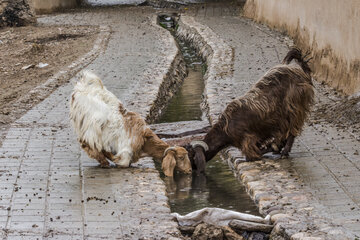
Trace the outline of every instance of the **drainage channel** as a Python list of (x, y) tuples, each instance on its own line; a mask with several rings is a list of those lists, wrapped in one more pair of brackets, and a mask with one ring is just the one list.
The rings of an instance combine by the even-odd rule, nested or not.
[[(163, 180), (166, 184), (170, 207), (172, 212), (176, 212), (183, 215), (196, 210), (206, 207), (216, 207), (248, 213), (256, 215), (260, 215), (257, 207), (246, 192), (245, 188), (235, 177), (232, 171), (226, 163), (218, 156), (208, 162), (206, 169), (206, 174), (200, 176), (175, 174), (173, 179), (166, 178), (162, 175)], [(165, 123), (181, 121), (201, 120), (203, 114), (200, 107), (204, 86), (203, 76), (206, 71), (206, 65), (202, 58), (198, 56), (196, 50), (187, 42), (176, 37), (176, 24), (172, 17), (164, 15), (159, 15), (159, 22), (160, 25), (170, 31), (176, 40), (184, 58), (188, 72), (188, 76), (184, 80), (183, 84), (172, 99), (160, 118), (156, 123)]]
[(163, 112), (161, 118), (156, 122), (159, 123), (176, 122), (180, 121), (201, 120), (203, 114), (200, 107), (202, 101), (201, 97), (204, 89), (203, 75), (206, 70), (206, 66), (201, 57), (198, 56), (195, 49), (191, 45), (184, 41), (177, 38), (175, 34), (175, 30), (176, 26), (171, 17), (163, 15), (159, 15), (159, 24), (171, 32), (175, 39), (182, 54), (187, 71), (187, 75), (182, 85), (174, 97), (173, 96), (165, 110)]

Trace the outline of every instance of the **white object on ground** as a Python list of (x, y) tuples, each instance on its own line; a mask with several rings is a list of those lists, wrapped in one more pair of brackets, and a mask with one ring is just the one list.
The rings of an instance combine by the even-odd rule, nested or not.
[(240, 220), (257, 223), (266, 224), (270, 224), (270, 214), (264, 218), (257, 216), (224, 209), (218, 208), (204, 208), (190, 213), (186, 214), (188, 215), (183, 216), (177, 213), (170, 214), (178, 219), (177, 220), (180, 226), (195, 226), (202, 222), (219, 226), (227, 226), (231, 220)]
[(31, 65), (27, 65), (21, 68), (23, 70), (27, 70), (27, 69), (35, 67), (35, 65), (33, 64), (29, 64)]
[(40, 62), (37, 66), (39, 68), (43, 68), (49, 65), (50, 64)]

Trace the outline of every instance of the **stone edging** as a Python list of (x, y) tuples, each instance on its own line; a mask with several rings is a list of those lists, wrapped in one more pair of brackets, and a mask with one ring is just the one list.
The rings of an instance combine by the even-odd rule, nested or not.
[(145, 118), (147, 123), (152, 123), (161, 115), (161, 111), (166, 107), (166, 104), (176, 91), (183, 81), (186, 75), (186, 67), (180, 51), (177, 47), (176, 43), (170, 32), (166, 30), (157, 24), (157, 15), (154, 15), (151, 22), (152, 26), (159, 29), (158, 34), (160, 35), (159, 39), (162, 39), (167, 57), (163, 58), (161, 62), (157, 63), (156, 67), (144, 73), (142, 82), (138, 82), (137, 85), (143, 85), (147, 87), (134, 86), (132, 89), (136, 89), (136, 92), (130, 94), (141, 96), (126, 104), (131, 108), (142, 115), (141, 116)]
[(217, 97), (218, 95), (227, 96), (231, 92), (226, 89), (231, 89), (233, 85), (232, 82), (234, 54), (233, 49), (229, 46), (206, 26), (204, 26), (195, 21), (193, 17), (185, 16), (181, 16), (178, 22), (178, 26), (177, 33), (178, 37), (191, 42), (201, 55), (207, 64), (207, 70), (204, 77), (205, 86), (204, 95), (205, 100), (203, 104), (203, 108), (208, 114), (211, 124), (215, 123), (225, 106), (231, 101), (230, 97), (225, 98), (222, 104), (218, 104)]
[[(273, 160), (250, 162), (245, 162), (244, 158), (239, 150), (235, 148), (229, 148), (223, 152), (229, 164), (235, 172), (238, 178), (246, 187), (248, 192), (259, 207), (260, 213), (271, 215), (271, 219), (275, 226), (271, 234), (271, 239), (314, 239), (353, 239), (342, 227), (333, 225), (325, 213), (325, 210), (304, 186), (297, 173), (292, 170), (291, 166), (287, 166), (289, 162), (285, 160)], [(179, 21), (178, 32), (178, 36), (184, 38), (192, 43), (198, 50), (206, 61), (208, 66), (207, 72), (205, 76), (205, 90), (204, 95), (206, 108), (211, 124), (216, 121), (227, 103), (231, 101), (231, 93), (225, 90), (232, 87), (233, 52), (231, 48), (209, 28), (198, 23), (192, 17), (186, 16), (182, 16)], [(222, 104), (218, 102), (219, 95), (223, 99)]]

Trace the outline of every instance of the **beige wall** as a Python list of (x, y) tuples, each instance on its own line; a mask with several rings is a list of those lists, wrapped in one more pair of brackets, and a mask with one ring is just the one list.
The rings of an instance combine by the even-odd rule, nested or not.
[(245, 16), (252, 18), (260, 22), (264, 22), (271, 26), (284, 31), (292, 37), (297, 45), (305, 50), (310, 49), (315, 58), (312, 62), (312, 67), (318, 80), (322, 80), (327, 82), (332, 86), (343, 91), (348, 94), (360, 91), (360, 0), (247, 0), (244, 10)]
[(33, 8), (34, 8), (36, 13), (47, 13), (52, 12), (56, 10), (67, 8), (71, 8), (76, 7), (79, 3), (81, 1), (77, 0), (31, 0)]

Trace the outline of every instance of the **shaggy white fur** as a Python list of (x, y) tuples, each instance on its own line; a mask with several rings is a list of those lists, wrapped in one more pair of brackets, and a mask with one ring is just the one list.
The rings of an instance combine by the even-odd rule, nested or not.
[(129, 167), (132, 162), (136, 162), (141, 156), (150, 156), (158, 161), (162, 161), (162, 168), (166, 176), (172, 176), (175, 168), (185, 173), (191, 173), (191, 163), (188, 157), (187, 152), (184, 148), (175, 146), (171, 147), (152, 132), (140, 115), (134, 112), (127, 111), (117, 97), (105, 88), (100, 78), (88, 71), (84, 71), (81, 76), (80, 80), (76, 83), (71, 99), (70, 114), (70, 118), (78, 137), (81, 146), (87, 153), (90, 157), (96, 159), (103, 168), (109, 166), (108, 158), (120, 167)]
[[(90, 71), (83, 71), (80, 80), (75, 85), (72, 97), (70, 112), (70, 118), (80, 141), (88, 144), (91, 149), (95, 149), (99, 152), (105, 151), (113, 154), (116, 159), (121, 159), (116, 164), (127, 168), (131, 162), (133, 154), (133, 150), (131, 146), (133, 142), (139, 140), (134, 136), (130, 136), (130, 134), (125, 128), (124, 117), (119, 111), (119, 106), (123, 105), (117, 97), (103, 86), (101, 79)], [(145, 130), (146, 125), (142, 126)]]

